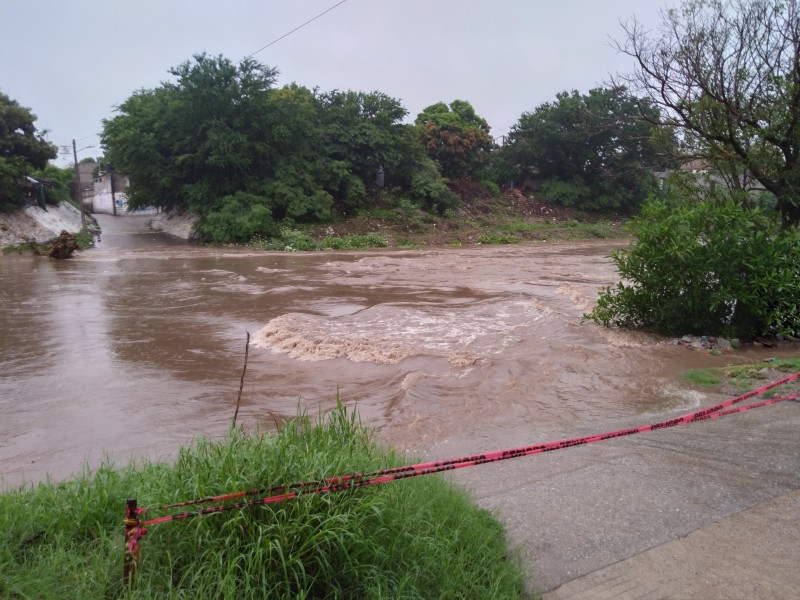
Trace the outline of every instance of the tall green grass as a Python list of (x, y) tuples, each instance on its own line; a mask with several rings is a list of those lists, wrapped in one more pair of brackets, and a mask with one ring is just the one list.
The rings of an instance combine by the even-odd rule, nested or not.
[(507, 552), (503, 529), (490, 514), (472, 505), (466, 493), (434, 475), (324, 495), (308, 495), (296, 500), (152, 526), (142, 542), (141, 561), (131, 586), (122, 586), (124, 504), (127, 497), (137, 497), (140, 506), (152, 506), (228, 492), (374, 470), (402, 463), (399, 456), (378, 447), (352, 414), (340, 408), (314, 424), (304, 417), (291, 421), (276, 435), (254, 435), (234, 429), (224, 441), (201, 440), (181, 451), (173, 465), (148, 462), (118, 470), (107, 464), (68, 483), (45, 483), (0, 494), (0, 598), (409, 598), (518, 598), (524, 595), (522, 570)]

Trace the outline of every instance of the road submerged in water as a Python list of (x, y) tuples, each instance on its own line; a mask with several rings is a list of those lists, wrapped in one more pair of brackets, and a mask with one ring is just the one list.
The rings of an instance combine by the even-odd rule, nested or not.
[[(387, 444), (425, 458), (446, 458), (658, 422), (720, 400), (680, 382), (685, 369), (764, 359), (768, 350), (751, 348), (723, 356), (703, 355), (643, 333), (616, 331), (581, 322), (602, 288), (617, 281), (608, 254), (621, 243), (608, 241), (510, 246), (306, 254), (192, 247), (146, 229), (146, 217), (100, 217), (103, 233), (98, 247), (63, 263), (33, 256), (0, 259), (0, 364), (4, 365), (0, 385), (0, 484), (9, 487), (51, 476), (58, 480), (108, 455), (121, 465), (133, 454), (166, 459), (195, 436), (223, 436), (232, 419), (244, 354), (245, 331), (253, 333), (239, 423), (265, 429), (303, 409), (313, 414), (333, 407), (337, 392)], [(452, 477), (470, 488), (479, 504), (497, 512), (506, 524), (512, 544), (520, 547), (533, 585), (555, 598), (599, 597), (611, 580), (621, 584), (606, 597), (781, 597), (800, 588), (795, 569), (781, 566), (800, 562), (797, 527), (758, 518), (772, 505), (798, 508), (800, 404), (786, 403), (709, 422), (465, 470)], [(708, 549), (688, 551), (689, 542), (719, 529), (712, 545), (725, 553), (725, 540), (736, 540), (737, 551), (720, 556), (712, 574), (695, 566), (716, 556)], [(677, 574), (665, 575), (666, 557), (624, 575), (609, 571), (673, 545)], [(747, 514), (759, 528), (747, 535)]]

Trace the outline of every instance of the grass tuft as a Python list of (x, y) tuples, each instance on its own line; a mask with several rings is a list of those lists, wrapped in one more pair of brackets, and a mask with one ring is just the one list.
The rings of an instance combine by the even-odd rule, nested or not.
[(400, 456), (376, 446), (354, 415), (341, 407), (314, 424), (302, 416), (290, 422), (276, 435), (247, 434), (236, 428), (222, 441), (199, 440), (191, 447), (180, 450), (174, 465), (146, 462), (118, 470), (107, 464), (68, 483), (45, 483), (0, 494), (0, 597), (17, 598), (294, 598), (516, 598), (524, 596), (522, 569), (508, 557), (502, 526), (488, 513), (472, 505), (466, 493), (434, 475), (325, 495), (310, 495), (291, 501), (152, 526), (142, 542), (142, 560), (131, 587), (122, 587), (122, 521), (126, 497), (137, 497), (140, 506), (154, 506), (210, 495), (372, 470), (401, 464)]
[(719, 384), (722, 380), (722, 375), (717, 370), (711, 369), (697, 369), (688, 371), (683, 374), (683, 379), (702, 386), (706, 386), (710, 387)]

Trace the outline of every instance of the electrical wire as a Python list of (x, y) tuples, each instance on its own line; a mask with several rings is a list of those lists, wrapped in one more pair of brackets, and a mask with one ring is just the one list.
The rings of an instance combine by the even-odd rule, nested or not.
[(348, 0), (342, 0), (334, 5), (307, 21), (259, 49), (248, 56), (248, 58), (255, 55), (285, 38), (326, 14), (347, 1)]

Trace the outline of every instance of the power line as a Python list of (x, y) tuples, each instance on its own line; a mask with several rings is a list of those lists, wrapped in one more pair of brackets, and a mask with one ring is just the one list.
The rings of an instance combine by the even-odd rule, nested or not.
[(259, 49), (248, 56), (248, 58), (253, 56), (285, 38), (336, 8), (348, 0), (342, 0), (334, 5), (307, 21)]

